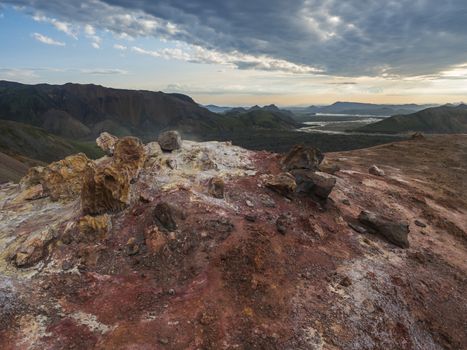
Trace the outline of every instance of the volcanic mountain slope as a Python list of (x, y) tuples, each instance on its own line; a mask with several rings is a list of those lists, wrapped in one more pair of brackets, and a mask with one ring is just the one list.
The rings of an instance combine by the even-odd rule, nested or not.
[[(0, 153), (0, 183), (11, 181), (18, 181), (25, 175), (28, 170), (29, 166), (13, 157), (1, 152)], [(33, 165), (38, 165), (37, 163)]]
[(456, 107), (443, 106), (441, 107), (428, 108), (412, 114), (406, 115), (397, 115), (372, 124), (366, 125), (356, 130), (366, 132), (391, 133), (411, 132), (438, 133), (467, 133), (467, 109), (464, 104)]
[(65, 138), (89, 139), (96, 136), (103, 131), (111, 132), (119, 136), (132, 135), (155, 137), (163, 129), (174, 128), (188, 135), (202, 136), (208, 133), (218, 133), (226, 130), (259, 127), (276, 128), (297, 126), (295, 122), (274, 106), (263, 107), (264, 113), (241, 118), (229, 118), (213, 113), (197, 104), (193, 99), (186, 95), (138, 90), (113, 89), (91, 84), (83, 85), (79, 84), (51, 85), (46, 84), (30, 85), (0, 81), (0, 119), (10, 120), (35, 126)]
[[(5, 183), (0, 190), (0, 349), (321, 349), (461, 349), (466, 347), (465, 317), (467, 313), (467, 219), (466, 186), (467, 136), (434, 137), (380, 146), (364, 150), (327, 154), (319, 167), (333, 176), (316, 170), (323, 157), (319, 151), (296, 146), (286, 158), (273, 153), (248, 151), (223, 142), (183, 142), (181, 148), (164, 154), (156, 142), (144, 146), (135, 138), (101, 138), (99, 144), (111, 155), (92, 162), (81, 153), (45, 167), (31, 170), (19, 185)], [(379, 225), (370, 227), (357, 219), (363, 209), (380, 218)], [(389, 242), (397, 232), (405, 238), (404, 249)], [(374, 163), (381, 169), (380, 176), (367, 173)]]
[(290, 112), (281, 110), (276, 107), (276, 109), (268, 108), (269, 106), (261, 108), (256, 108), (252, 107), (251, 109), (244, 111), (238, 110), (227, 112), (224, 117), (226, 121), (226, 125), (232, 124), (230, 130), (250, 128), (256, 128), (276, 130), (289, 130), (298, 128), (301, 124), (295, 121), (292, 117)]
[(137, 135), (152, 134), (169, 127), (177, 128), (186, 132), (201, 132), (222, 129), (218, 116), (206, 109), (201, 107), (189, 97), (181, 94), (167, 94), (160, 92), (133, 90), (113, 89), (91, 84), (83, 85), (79, 84), (51, 85), (46, 84), (32, 85), (26, 85), (12, 82), (0, 81), (0, 118), (33, 125), (65, 137), (90, 137), (104, 130), (122, 135), (133, 134)]
[(57, 160), (74, 153), (85, 152), (91, 157), (98, 157), (102, 156), (102, 152), (92, 143), (63, 138), (55, 135), (43, 129), (26, 124), (3, 120), (0, 120), (0, 151), (6, 154), (17, 162), (6, 161), (1, 163), (0, 178), (0, 182), (8, 180), (18, 181), (25, 174), (29, 166)]

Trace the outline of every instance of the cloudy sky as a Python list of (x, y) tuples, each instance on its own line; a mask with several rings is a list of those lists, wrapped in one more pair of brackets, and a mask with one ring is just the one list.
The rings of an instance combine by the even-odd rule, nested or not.
[(0, 0), (0, 79), (31, 83), (63, 83), (67, 82), (94, 83), (115, 87), (181, 92), (193, 96), (198, 102), (225, 105), (245, 105), (275, 103), (281, 105), (302, 105), (333, 102), (338, 100), (395, 103), (436, 103), (467, 101), (467, 0), (459, 0), (175, 0)]

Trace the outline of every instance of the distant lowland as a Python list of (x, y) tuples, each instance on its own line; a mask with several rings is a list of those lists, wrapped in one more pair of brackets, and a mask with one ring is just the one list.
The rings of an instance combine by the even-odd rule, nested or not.
[(57, 160), (74, 153), (83, 152), (94, 158), (102, 155), (93, 140), (102, 132), (106, 131), (117, 136), (133, 135), (148, 141), (156, 139), (160, 132), (171, 129), (178, 130), (185, 139), (231, 141), (235, 144), (249, 149), (285, 152), (297, 143), (309, 144), (318, 147), (326, 152), (363, 148), (407, 138), (409, 132), (420, 131), (426, 133), (467, 133), (467, 110), (464, 105), (434, 107), (430, 105), (382, 105), (346, 102), (337, 102), (328, 106), (319, 106), (280, 108), (274, 105), (246, 107), (221, 107), (213, 105), (203, 106), (195, 102), (191, 97), (182, 94), (135, 90), (114, 89), (92, 84), (77, 84), (51, 85), (47, 84), (29, 85), (5, 81), (0, 82), (0, 181), (16, 180), (22, 176), (28, 167)]

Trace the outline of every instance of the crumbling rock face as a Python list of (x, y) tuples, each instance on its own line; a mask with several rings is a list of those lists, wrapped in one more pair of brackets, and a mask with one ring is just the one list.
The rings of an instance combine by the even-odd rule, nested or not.
[(181, 148), (182, 144), (182, 142), (180, 134), (176, 131), (166, 131), (159, 135), (158, 142), (160, 146), (163, 151), (173, 151)]
[(93, 242), (101, 240), (105, 237), (111, 228), (111, 223), (110, 216), (106, 214), (103, 215), (95, 216), (86, 215), (80, 218), (78, 222), (78, 236), (74, 239), (79, 242)]
[(151, 142), (145, 145), (144, 144), (144, 148), (146, 156), (146, 160), (144, 166), (145, 167), (151, 167), (155, 165), (160, 163), (160, 160), (162, 156), (162, 150), (158, 142)]
[(41, 166), (37, 166), (29, 169), (25, 176), (20, 180), (20, 184), (21, 188), (26, 188), (40, 184), (43, 178), (44, 171), (45, 167)]
[(48, 195), (53, 200), (64, 200), (77, 198), (80, 193), (85, 172), (92, 162), (84, 153), (69, 156), (62, 160), (52, 163), (46, 167), (32, 168), (28, 173), (21, 181), (22, 186), (27, 188), (41, 183), (43, 190), (43, 195)]
[(19, 268), (27, 268), (35, 265), (45, 258), (47, 254), (47, 249), (48, 245), (54, 237), (53, 231), (48, 229), (44, 229), (41, 233), (32, 237), (26, 239), (19, 247), (16, 251), (10, 258), (14, 265)]
[(132, 179), (136, 178), (140, 170), (143, 166), (146, 159), (146, 152), (141, 142), (138, 138), (134, 137), (124, 137), (118, 141), (115, 145), (114, 154), (114, 161), (115, 167), (122, 170), (125, 169), (130, 177)]
[(324, 156), (319, 149), (309, 146), (299, 145), (295, 145), (289, 152), (285, 157), (282, 162), (284, 170), (289, 171), (297, 169), (305, 169), (314, 171), (318, 170), (320, 165), (324, 158)]
[(371, 233), (372, 232), (376, 233), (382, 236), (388, 241), (402, 248), (408, 248), (409, 246), (408, 236), (409, 232), (409, 226), (407, 222), (400, 222), (389, 219), (371, 212), (366, 211), (362, 211), (359, 215), (358, 219), (361, 223), (369, 228)]
[(130, 191), (131, 183), (138, 175), (146, 159), (146, 153), (139, 139), (132, 137), (126, 137), (121, 139), (115, 144), (114, 155), (109, 161), (98, 164), (89, 165), (85, 174), (81, 194), (81, 206), (84, 214), (95, 215), (106, 213), (118, 212), (126, 207), (130, 201)]
[(294, 177), (289, 173), (282, 173), (277, 175), (270, 175), (264, 176), (264, 182), (265, 186), (284, 196), (289, 197), (293, 194), (297, 186)]
[(97, 146), (103, 150), (108, 156), (112, 156), (113, 155), (115, 146), (118, 140), (119, 139), (115, 136), (114, 136), (107, 132), (104, 132), (100, 134), (100, 135), (96, 140), (96, 142)]
[(107, 213), (117, 212), (123, 209), (129, 204), (130, 198), (130, 188), (131, 176), (126, 170), (118, 167), (115, 164), (111, 163), (99, 167), (93, 166), (89, 167), (85, 176), (81, 194), (81, 206), (83, 214), (88, 215), (97, 215)]

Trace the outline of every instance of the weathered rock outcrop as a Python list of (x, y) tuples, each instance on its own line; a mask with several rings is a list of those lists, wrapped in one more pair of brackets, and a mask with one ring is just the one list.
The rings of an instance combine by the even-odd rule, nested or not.
[(136, 179), (146, 159), (146, 153), (139, 139), (132, 137), (126, 137), (121, 139), (115, 144), (114, 155), (106, 162), (101, 163), (97, 165), (93, 164), (89, 165), (85, 173), (81, 194), (81, 207), (84, 215), (96, 215), (115, 212), (122, 210), (130, 203), (130, 190), (131, 182)]
[(49, 196), (53, 200), (64, 200), (77, 198), (80, 193), (85, 173), (92, 162), (85, 154), (82, 153), (69, 156), (62, 160), (52, 163), (45, 167), (32, 168), (28, 173), (21, 181), (22, 187), (26, 189), (41, 183), (43, 190), (43, 194)]
[[(118, 140), (112, 155), (88, 163), (81, 198), (56, 201), (41, 195), (43, 168), (30, 172), (32, 185), (0, 184), (0, 349), (163, 349), (252, 349), (464, 349), (467, 339), (465, 329), (467, 256), (466, 243), (467, 222), (466, 177), (467, 136), (456, 135), (445, 138), (434, 136), (421, 141), (407, 141), (379, 147), (325, 155), (328, 163), (342, 168), (334, 176), (312, 169), (294, 169), (285, 174), (278, 154), (249, 151), (224, 142), (194, 142), (185, 140), (178, 151), (161, 153), (157, 144), (143, 146), (135, 139)], [(368, 169), (373, 163), (391, 171), (391, 177), (368, 176)], [(410, 249), (397, 249), (408, 245), (406, 221), (410, 223)]]
[(269, 175), (264, 177), (264, 182), (265, 186), (284, 196), (289, 197), (293, 194), (297, 186), (294, 177), (289, 173), (281, 173), (277, 175)]
[(141, 142), (138, 138), (134, 137), (124, 137), (118, 141), (115, 145), (114, 153), (113, 157), (114, 163), (117, 168), (121, 170), (126, 170), (130, 178), (133, 179), (137, 177), (146, 160), (146, 152)]
[(146, 160), (144, 166), (147, 167), (151, 167), (157, 164), (160, 164), (160, 161), (162, 157), (162, 150), (158, 142), (151, 142), (145, 145), (144, 144), (144, 148), (146, 156)]
[(111, 228), (111, 220), (109, 215), (105, 214), (104, 215), (94, 216), (86, 215), (80, 218), (78, 222), (78, 235), (74, 239), (79, 242), (93, 242), (101, 240), (105, 237)]
[(126, 207), (129, 203), (130, 197), (130, 187), (131, 175), (124, 169), (119, 168), (114, 164), (109, 164), (99, 167), (93, 166), (89, 167), (84, 179), (81, 195), (81, 205), (83, 214), (96, 215), (120, 211)]
[(10, 257), (10, 259), (16, 267), (21, 268), (27, 268), (37, 264), (44, 259), (47, 254), (47, 250), (49, 243), (53, 240), (54, 236), (53, 230), (46, 228), (37, 234), (27, 238), (16, 250)]

